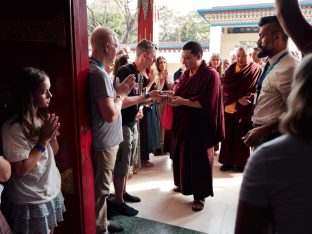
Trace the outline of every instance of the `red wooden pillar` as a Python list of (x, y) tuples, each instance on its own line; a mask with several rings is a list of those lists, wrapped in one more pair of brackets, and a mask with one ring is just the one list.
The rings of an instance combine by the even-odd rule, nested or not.
[(33, 0), (25, 1), (6, 1), (1, 4), (0, 13), (0, 95), (0, 120), (4, 117), (5, 107), (10, 97), (8, 86), (15, 70), (25, 66), (32, 66), (45, 70), (50, 77), (52, 97), (50, 111), (59, 115), (61, 124), (59, 141), (60, 145), (60, 153), (56, 155), (57, 165), (62, 175), (62, 189), (65, 199), (66, 212), (62, 223), (55, 229), (55, 233), (79, 233), (91, 234), (95, 233), (95, 215), (93, 175), (91, 156), (91, 134), (89, 116), (87, 92), (88, 66), (88, 45), (86, 0), (55, 0), (51, 1)]
[(154, 1), (152, 0), (138, 0), (138, 42), (142, 39), (146, 39), (148, 40), (153, 41), (153, 26), (154, 6)]

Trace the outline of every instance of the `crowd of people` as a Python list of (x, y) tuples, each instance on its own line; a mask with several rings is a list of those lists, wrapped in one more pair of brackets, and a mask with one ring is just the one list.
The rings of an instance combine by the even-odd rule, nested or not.
[[(89, 100), (92, 131), (92, 157), (94, 173), (96, 233), (108, 233), (122, 232), (123, 228), (109, 220), (111, 212), (134, 217), (139, 211), (130, 206), (128, 202), (141, 202), (140, 198), (127, 192), (128, 176), (142, 166), (147, 168), (154, 166), (149, 160), (149, 154), (163, 155), (168, 151), (173, 162), (174, 191), (193, 197), (192, 211), (201, 211), (204, 207), (206, 198), (213, 195), (213, 166), (216, 146), (221, 142), (219, 157), (221, 171), (236, 170), (244, 173), (237, 213), (235, 233), (312, 233), (309, 223), (309, 212), (312, 207), (312, 191), (309, 186), (312, 145), (311, 127), (312, 123), (311, 69), (312, 63), (310, 32), (312, 28), (302, 16), (297, 1), (276, 0), (277, 16), (264, 16), (259, 21), (260, 32), (256, 47), (249, 51), (241, 46), (229, 59), (222, 59), (221, 54), (213, 54), (208, 62), (204, 61), (202, 45), (194, 41), (186, 42), (182, 49), (181, 68), (172, 75), (168, 71), (166, 58), (162, 56), (157, 57), (157, 48), (151, 41), (143, 39), (136, 45), (136, 59), (130, 62), (126, 49), (119, 50), (119, 43), (115, 33), (109, 27), (99, 26), (90, 35), (92, 53), (89, 59)], [(17, 72), (12, 85), (12, 99), (9, 118), (3, 123), (1, 131), (1, 153), (5, 156), (0, 156), (0, 182), (7, 182), (0, 214), (0, 233), (53, 233), (54, 229), (63, 219), (63, 214), (66, 210), (61, 188), (61, 177), (55, 162), (55, 157), (59, 150), (58, 140), (60, 124), (59, 117), (47, 111), (52, 97), (50, 78), (44, 71), (33, 67), (25, 67)], [(288, 35), (292, 38), (305, 57), (301, 62), (288, 51)], [(290, 16), (296, 16), (302, 27), (296, 27)], [(290, 7), (295, 10), (291, 12), (284, 10)], [(0, 196), (4, 187), (0, 183)], [(307, 37), (299, 36), (303, 31)], [(114, 192), (110, 191), (113, 183)]]

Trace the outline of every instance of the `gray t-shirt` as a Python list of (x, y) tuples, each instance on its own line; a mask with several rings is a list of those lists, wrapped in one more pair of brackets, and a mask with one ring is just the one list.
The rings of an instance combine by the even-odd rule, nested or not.
[(298, 233), (312, 233), (311, 217), (312, 203), (312, 144), (288, 135), (284, 135), (260, 146), (248, 160), (245, 171), (240, 193), (240, 200), (258, 207), (270, 208), (272, 210), (274, 226), (276, 229), (277, 233), (289, 234)]
[(97, 105), (96, 100), (103, 97), (108, 97), (115, 98), (116, 94), (113, 84), (112, 80), (107, 73), (94, 59), (90, 58), (89, 63), (89, 88), (90, 102), (91, 112), (92, 130), (92, 134), (93, 142), (92, 140), (93, 150), (98, 151), (102, 151), (104, 150), (120, 144), (123, 140), (122, 129), (122, 123), (121, 114), (119, 114), (118, 118), (111, 123), (105, 122), (101, 116)]

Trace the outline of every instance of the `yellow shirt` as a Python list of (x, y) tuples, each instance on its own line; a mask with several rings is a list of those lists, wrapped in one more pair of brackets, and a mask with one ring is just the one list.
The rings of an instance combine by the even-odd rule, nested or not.
[(236, 64), (235, 71), (236, 73), (240, 72), (241, 68), (237, 65), (239, 64)]

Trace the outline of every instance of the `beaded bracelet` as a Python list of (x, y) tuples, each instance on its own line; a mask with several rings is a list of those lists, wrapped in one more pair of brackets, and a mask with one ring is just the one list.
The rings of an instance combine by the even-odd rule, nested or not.
[(34, 146), (34, 150), (35, 149), (41, 152), (42, 153), (44, 153), (46, 149), (46, 147), (45, 147), (39, 143), (38, 143)]

